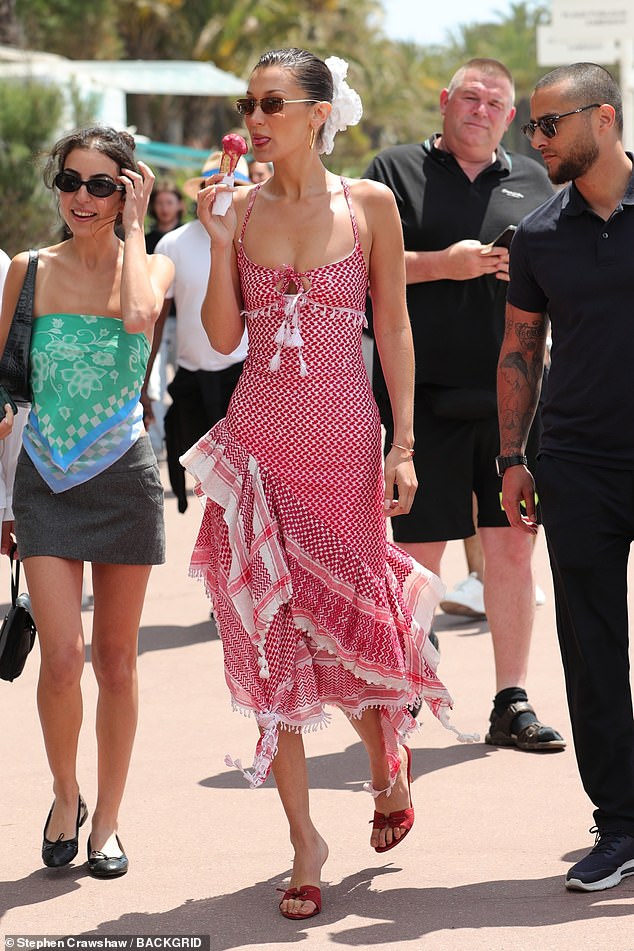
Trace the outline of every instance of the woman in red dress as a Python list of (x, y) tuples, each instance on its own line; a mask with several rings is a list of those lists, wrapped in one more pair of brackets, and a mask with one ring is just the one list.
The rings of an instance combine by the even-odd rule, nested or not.
[[(255, 716), (261, 734), (252, 768), (244, 773), (254, 786), (263, 782), (271, 766), (289, 823), (294, 856), (292, 878), (279, 908), (285, 917), (308, 918), (321, 910), (320, 874), (329, 849), (310, 818), (303, 734), (328, 723), (327, 704), (341, 708), (361, 737), (368, 754), (375, 807), (371, 845), (382, 853), (401, 842), (415, 820), (410, 795), (410, 753), (401, 743), (417, 724), (408, 709), (421, 695), (442, 719), (452, 701), (434, 673), (439, 657), (427, 638), (431, 617), (442, 590), (439, 580), (387, 541), (385, 519), (408, 512), (416, 489), (412, 432), (413, 350), (405, 297), (405, 268), (401, 226), (392, 192), (375, 182), (339, 178), (324, 167), (319, 154), (331, 151), (335, 132), (360, 119), (361, 102), (345, 81), (346, 63), (333, 57), (327, 64), (308, 52), (294, 49), (265, 53), (252, 73), (246, 96), (236, 103), (246, 122), (256, 160), (274, 163), (274, 176), (260, 186), (236, 191), (233, 207), (222, 218), (211, 211), (220, 176), (199, 194), (198, 216), (212, 238), (212, 265), (201, 317), (213, 348), (225, 353), (234, 350), (247, 324), (250, 352), (226, 416), (183, 457), (206, 508), (190, 570), (205, 580), (223, 643), (226, 677), (235, 709)], [(362, 358), (361, 343), (367, 288), (372, 294), (375, 339), (389, 389), (395, 422), (394, 440), (383, 465), (379, 419)]]

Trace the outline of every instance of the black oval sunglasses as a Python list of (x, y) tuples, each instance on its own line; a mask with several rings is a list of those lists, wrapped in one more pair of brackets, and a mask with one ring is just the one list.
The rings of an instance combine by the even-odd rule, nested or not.
[(77, 192), (83, 184), (91, 196), (99, 198), (106, 198), (111, 196), (116, 191), (125, 192), (125, 186), (117, 183), (109, 178), (94, 178), (87, 180), (83, 180), (77, 175), (71, 172), (65, 171), (61, 171), (56, 176), (54, 180), (54, 184), (60, 191), (68, 193)]

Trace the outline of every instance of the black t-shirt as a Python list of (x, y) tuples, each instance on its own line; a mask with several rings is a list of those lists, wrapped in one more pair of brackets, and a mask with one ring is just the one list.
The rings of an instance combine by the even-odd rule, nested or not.
[(542, 414), (544, 429), (540, 451), (575, 461), (613, 468), (634, 468), (634, 386), (631, 375), (634, 364), (634, 253), (634, 172), (621, 202), (607, 222), (593, 212), (573, 183), (525, 219), (513, 240), (511, 255), (511, 280), (507, 299), (516, 307), (531, 313), (549, 313), (552, 331), (551, 369)]
[[(509, 154), (500, 146), (495, 161), (471, 182), (451, 154), (435, 147), (432, 139), (422, 143), (396, 146), (383, 151), (372, 162), (363, 176), (386, 184), (394, 193), (402, 221), (405, 249), (413, 251), (436, 251), (464, 239), (477, 239), (484, 243), (491, 242), (508, 224), (514, 224), (552, 195), (552, 187), (543, 168), (530, 158)], [(504, 329), (504, 313), (507, 283), (487, 275), (466, 281), (444, 280), (407, 285), (407, 302), (412, 328), (416, 358), (416, 383), (450, 387), (495, 390), (497, 362)]]

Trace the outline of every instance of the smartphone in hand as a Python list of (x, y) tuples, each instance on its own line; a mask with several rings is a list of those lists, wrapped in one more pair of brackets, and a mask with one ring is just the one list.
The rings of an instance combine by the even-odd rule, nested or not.
[(492, 247), (500, 247), (509, 249), (512, 240), (515, 232), (517, 230), (517, 226), (513, 225), (509, 225), (490, 243)]

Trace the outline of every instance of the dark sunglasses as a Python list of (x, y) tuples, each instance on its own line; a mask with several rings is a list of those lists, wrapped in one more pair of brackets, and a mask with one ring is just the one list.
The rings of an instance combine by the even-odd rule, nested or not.
[(538, 128), (549, 139), (554, 137), (557, 133), (556, 123), (566, 117), (578, 114), (590, 109), (600, 107), (600, 104), (594, 103), (570, 111), (562, 114), (542, 117), (536, 120), (532, 120), (522, 126), (522, 132), (531, 140)]
[(258, 100), (250, 97), (246, 97), (238, 99), (235, 104), (239, 114), (243, 116), (253, 114), (258, 105), (259, 105), (263, 113), (267, 115), (277, 114), (283, 111), (285, 105), (291, 103), (314, 103), (318, 101), (314, 99), (307, 99), (287, 100), (281, 97), (269, 96)]
[(116, 191), (125, 192), (125, 185), (115, 183), (111, 178), (95, 178), (87, 180), (83, 180), (77, 175), (71, 172), (65, 171), (61, 171), (56, 176), (54, 180), (54, 184), (60, 191), (68, 193), (78, 192), (83, 184), (91, 196), (99, 198), (107, 198), (114, 194)]

